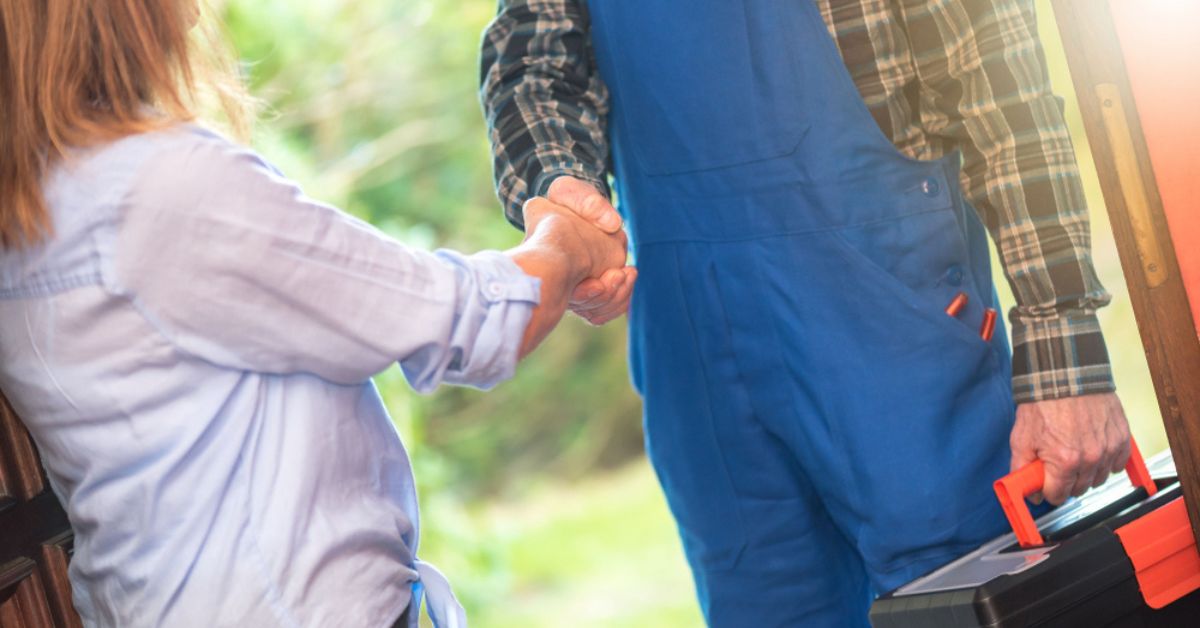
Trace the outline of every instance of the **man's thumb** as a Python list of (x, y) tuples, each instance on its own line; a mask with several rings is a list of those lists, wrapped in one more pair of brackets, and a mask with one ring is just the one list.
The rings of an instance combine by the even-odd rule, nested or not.
[(547, 193), (549, 200), (568, 208), (606, 233), (615, 233), (622, 228), (622, 220), (619, 214), (607, 199), (591, 184), (571, 176), (562, 176), (553, 181)]

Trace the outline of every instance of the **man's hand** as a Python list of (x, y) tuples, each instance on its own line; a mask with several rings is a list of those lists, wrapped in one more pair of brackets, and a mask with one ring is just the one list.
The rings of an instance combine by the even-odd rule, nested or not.
[(627, 241), (624, 232), (619, 230), (612, 233), (602, 231), (570, 209), (542, 198), (533, 198), (524, 205), (525, 238), (522, 246), (534, 246), (559, 255), (561, 265), (572, 290), (589, 278), (596, 278), (609, 271), (623, 267), (627, 256)]
[[(1051, 504), (1060, 505), (1069, 497), (1080, 495), (1088, 489), (1104, 482), (1110, 474), (1119, 471), (1125, 466), (1130, 454), (1130, 430), (1121, 404), (1115, 393), (1104, 393), (1021, 404), (1017, 410), (1016, 421), (1010, 439), (1012, 452), (1011, 469), (1015, 470), (1037, 459), (1042, 460), (1045, 466), (1045, 480), (1042, 494)], [(1034, 501), (1040, 503), (1042, 496), (1035, 496)]]
[[(569, 309), (594, 325), (602, 325), (622, 315), (627, 310), (637, 276), (636, 268), (622, 265), (622, 267), (610, 269), (601, 275), (585, 280), (574, 291), (569, 301)], [(622, 220), (619, 214), (604, 195), (590, 183), (570, 176), (561, 176), (553, 180), (547, 192), (547, 198), (552, 202), (570, 209), (606, 233), (615, 234), (621, 232)]]
[(541, 302), (535, 309), (521, 346), (520, 355), (525, 356), (544, 339), (558, 322), (568, 306), (569, 295), (585, 280), (603, 275), (607, 271), (623, 268), (627, 257), (625, 232), (605, 233), (572, 211), (542, 198), (533, 198), (524, 207), (526, 235), (522, 244), (507, 253), (528, 275), (541, 279)]

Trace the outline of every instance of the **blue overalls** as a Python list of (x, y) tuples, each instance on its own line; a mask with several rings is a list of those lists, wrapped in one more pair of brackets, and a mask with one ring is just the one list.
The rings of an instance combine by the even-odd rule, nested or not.
[[(1005, 523), (989, 484), (1009, 470), (1008, 438), (1014, 419), (1007, 340), (1000, 329), (989, 344), (979, 334), (985, 307), (995, 307), (985, 230), (959, 193), (957, 154), (930, 163), (905, 158), (885, 139), (860, 98), (812, 0), (590, 0), (591, 33), (599, 70), (613, 94), (610, 133), (618, 196), (630, 228), (640, 277), (630, 315), (632, 378), (644, 398), (647, 448), (681, 533), (705, 616), (713, 627), (864, 626), (870, 597), (923, 574), (1004, 531)], [(944, 311), (960, 291), (970, 302), (956, 318)]]

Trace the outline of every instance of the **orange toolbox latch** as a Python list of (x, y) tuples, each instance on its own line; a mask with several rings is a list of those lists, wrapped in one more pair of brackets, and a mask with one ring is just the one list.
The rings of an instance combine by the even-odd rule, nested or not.
[(1178, 497), (1165, 505), (1117, 529), (1117, 534), (1134, 567), (1139, 587), (1146, 602), (1151, 608), (1160, 609), (1200, 588), (1200, 557), (1183, 498)]

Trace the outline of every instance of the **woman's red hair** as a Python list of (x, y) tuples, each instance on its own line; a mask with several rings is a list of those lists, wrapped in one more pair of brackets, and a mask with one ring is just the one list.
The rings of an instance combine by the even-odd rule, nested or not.
[(196, 25), (200, 17), (199, 0), (1, 0), (0, 5), (0, 135), (0, 248), (17, 248), (37, 244), (53, 233), (41, 182), (49, 166), (67, 155), (69, 150), (192, 119), (205, 98), (215, 98), (238, 130), (242, 130), (246, 102), (217, 37)]

